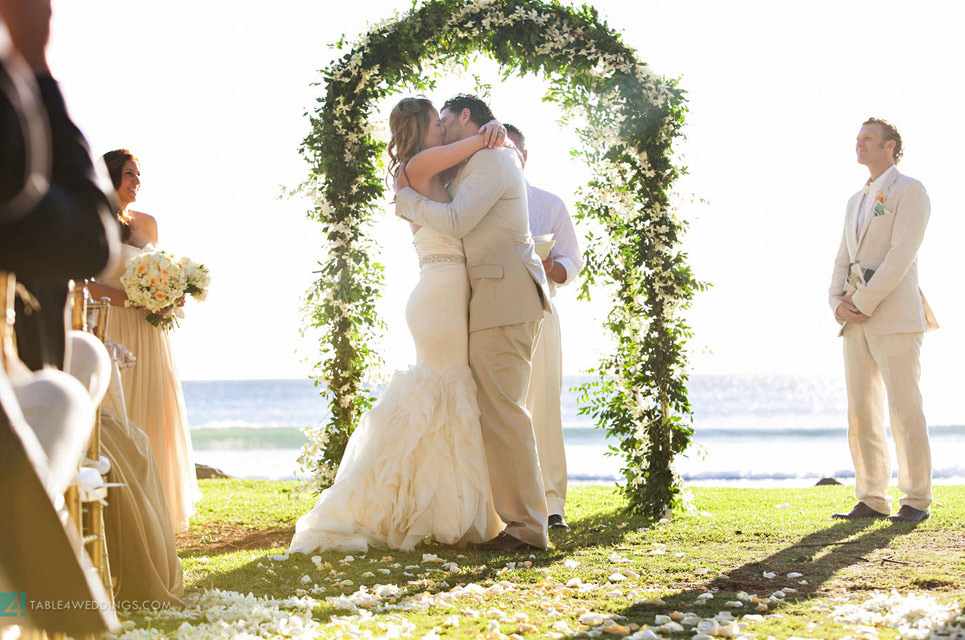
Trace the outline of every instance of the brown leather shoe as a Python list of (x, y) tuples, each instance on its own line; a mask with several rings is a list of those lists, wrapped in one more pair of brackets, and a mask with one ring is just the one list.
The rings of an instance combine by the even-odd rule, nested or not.
[(921, 522), (927, 519), (930, 515), (928, 510), (919, 510), (909, 506), (910, 505), (903, 505), (897, 514), (888, 516), (888, 519), (894, 522)]
[(540, 548), (529, 544), (510, 535), (503, 531), (494, 538), (486, 542), (478, 544), (477, 548), (481, 550), (493, 551), (510, 550), (529, 550), (534, 549), (541, 550)]
[(834, 519), (846, 519), (848, 520), (866, 518), (884, 518), (889, 517), (888, 514), (878, 512), (874, 510), (866, 504), (862, 502), (858, 502), (856, 506), (848, 513), (837, 513), (830, 516)]

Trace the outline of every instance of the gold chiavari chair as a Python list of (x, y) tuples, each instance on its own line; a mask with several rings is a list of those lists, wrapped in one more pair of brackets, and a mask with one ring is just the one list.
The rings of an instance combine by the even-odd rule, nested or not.
[[(115, 585), (111, 575), (104, 528), (104, 505), (98, 500), (83, 501), (77, 486), (71, 486), (65, 493), (66, 506), (93, 564), (98, 571), (113, 608)], [(83, 286), (74, 286), (71, 295), (71, 323), (74, 330), (92, 332), (101, 342), (105, 340), (109, 317), (109, 300), (105, 298), (97, 302), (87, 300), (86, 282)], [(95, 416), (95, 422), (86, 454), (87, 460), (97, 463), (101, 457), (101, 410), (98, 406)]]
[[(99, 542), (97, 555), (92, 554), (92, 560), (100, 571), (103, 584), (113, 600), (117, 592), (121, 576), (112, 576), (110, 567), (104, 530), (104, 505), (98, 501), (90, 502), (92, 528), (91, 535), (97, 535)], [(107, 334), (110, 318), (110, 299), (105, 297), (97, 301), (88, 300), (86, 314), (88, 329), (100, 342), (106, 346)], [(101, 414), (102, 409), (99, 405), (96, 410), (95, 425), (88, 449), (87, 458), (93, 461), (99, 461), (101, 457), (101, 431), (102, 427)], [(111, 479), (106, 476), (105, 481)]]
[(15, 311), (16, 279), (13, 273), (0, 270), (0, 309), (3, 315), (0, 319), (0, 365), (4, 370), (8, 370), (13, 361), (18, 356), (14, 331)]

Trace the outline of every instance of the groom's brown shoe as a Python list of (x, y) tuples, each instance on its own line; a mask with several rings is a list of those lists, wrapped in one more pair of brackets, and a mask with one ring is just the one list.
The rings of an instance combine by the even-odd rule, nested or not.
[(541, 550), (539, 547), (529, 544), (510, 535), (503, 531), (494, 538), (486, 542), (478, 544), (477, 548), (481, 550), (493, 551), (508, 550), (529, 550), (534, 549)]
[(930, 515), (928, 510), (919, 510), (909, 506), (910, 505), (903, 505), (897, 514), (888, 516), (888, 519), (894, 522), (921, 522), (927, 519)]
[(856, 506), (849, 513), (837, 513), (830, 516), (834, 519), (845, 519), (849, 520), (867, 518), (885, 518), (889, 515), (874, 510), (866, 504), (862, 502), (858, 502)]

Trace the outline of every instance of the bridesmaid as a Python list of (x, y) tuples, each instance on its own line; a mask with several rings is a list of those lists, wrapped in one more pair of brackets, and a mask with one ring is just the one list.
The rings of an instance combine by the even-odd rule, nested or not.
[(174, 532), (187, 530), (189, 517), (195, 512), (194, 505), (200, 498), (182, 389), (173, 358), (167, 331), (149, 324), (142, 310), (123, 306), (127, 298), (120, 281), (126, 262), (143, 250), (153, 248), (158, 239), (158, 228), (154, 217), (129, 208), (135, 202), (140, 185), (139, 161), (126, 148), (107, 152), (104, 157), (120, 206), (117, 217), (122, 226), (122, 261), (116, 271), (89, 287), (93, 298), (109, 297), (113, 306), (108, 331), (108, 340), (126, 346), (137, 358), (136, 366), (122, 371), (121, 376), (129, 419), (148, 435), (160, 475)]

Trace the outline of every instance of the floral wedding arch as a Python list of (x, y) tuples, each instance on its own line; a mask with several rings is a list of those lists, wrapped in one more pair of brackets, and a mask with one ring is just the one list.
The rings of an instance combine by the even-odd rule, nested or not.
[(694, 278), (678, 243), (686, 224), (673, 214), (669, 190), (683, 169), (675, 164), (671, 146), (680, 135), (687, 106), (676, 81), (654, 75), (590, 7), (573, 8), (537, 0), (427, 0), (407, 13), (375, 26), (355, 44), (337, 43), (346, 53), (322, 71), (324, 93), (311, 117), (312, 128), (301, 149), (311, 168), (303, 190), (315, 201), (309, 216), (321, 223), (327, 240), (327, 256), (306, 299), (307, 326), (323, 332), (315, 379), (330, 399), (331, 415), (326, 423), (309, 428), (300, 463), (314, 471), (313, 484), (318, 490), (331, 484), (349, 437), (372, 400), (362, 387), (366, 369), (379, 359), (372, 345), (383, 327), (375, 309), (384, 271), (365, 229), (385, 203), (384, 143), (368, 121), (378, 100), (397, 92), (399, 87), (426, 89), (433, 82), (423, 70), (442, 63), (468, 64), (473, 55), (486, 54), (499, 63), (505, 74), (541, 74), (552, 87), (546, 98), (585, 118), (579, 130), (583, 157), (595, 175), (579, 194), (576, 218), (595, 221), (602, 234), (586, 237), (586, 264), (580, 297), (589, 298), (591, 284), (607, 285), (615, 300), (605, 323), (616, 345), (592, 372), (597, 379), (581, 388), (581, 413), (590, 414), (611, 439), (611, 451), (623, 457), (624, 489), (632, 511), (660, 518), (681, 493), (671, 461), (691, 443), (684, 346), (691, 333), (679, 314), (704, 285)]

